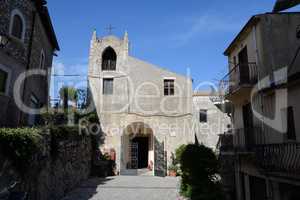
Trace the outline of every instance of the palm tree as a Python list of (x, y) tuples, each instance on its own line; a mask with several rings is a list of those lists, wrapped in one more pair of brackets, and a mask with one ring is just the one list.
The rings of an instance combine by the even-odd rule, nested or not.
[(63, 102), (63, 108), (66, 109), (68, 108), (68, 101), (74, 101), (76, 102), (78, 97), (77, 92), (77, 90), (73, 87), (63, 86), (60, 90), (59, 92), (61, 101)]

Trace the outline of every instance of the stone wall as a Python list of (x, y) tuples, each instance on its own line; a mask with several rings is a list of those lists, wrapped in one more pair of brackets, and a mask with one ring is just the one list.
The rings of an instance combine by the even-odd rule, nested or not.
[[(0, 126), (11, 127), (15, 127), (19, 125), (27, 125), (27, 121), (28, 115), (23, 114), (17, 106), (13, 94), (13, 89), (17, 79), (21, 73), (28, 69), (40, 69), (41, 55), (43, 51), (45, 57), (43, 70), (51, 70), (55, 48), (51, 42), (48, 33), (43, 24), (43, 20), (38, 12), (38, 8), (34, 4), (35, 1), (27, 0), (0, 0), (0, 34), (8, 36), (9, 42), (5, 48), (0, 49), (0, 69), (4, 71), (8, 74), (8, 79), (6, 83), (8, 86), (4, 94), (0, 94), (0, 103), (4, 102), (5, 107), (0, 109)], [(30, 76), (21, 87), (21, 91), (20, 91), (23, 102), (28, 106), (30, 106), (31, 96), (34, 96), (38, 101), (38, 107), (47, 106), (48, 104), (48, 99), (50, 76)], [(17, 10), (23, 16), (25, 23), (25, 29), (24, 40), (20, 40), (10, 35), (10, 28), (12, 13)], [(22, 87), (26, 84), (25, 88)]]
[(60, 199), (68, 192), (80, 184), (84, 180), (88, 178), (91, 172), (92, 154), (91, 138), (88, 136), (70, 136), (69, 138), (61, 139), (54, 139), (48, 134), (43, 134), (41, 142), (40, 149), (33, 157), (32, 163), (26, 173), (22, 174), (18, 173), (9, 159), (2, 155), (0, 155), (0, 191), (16, 180), (22, 180), (22, 184), (16, 189), (19, 191), (25, 191), (29, 192), (30, 198), (32, 200), (50, 200)]

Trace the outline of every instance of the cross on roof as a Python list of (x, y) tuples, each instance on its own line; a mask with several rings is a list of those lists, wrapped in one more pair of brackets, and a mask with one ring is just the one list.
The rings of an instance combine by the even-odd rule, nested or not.
[(116, 28), (114, 27), (110, 24), (106, 29), (107, 30), (109, 35), (113, 34), (112, 33), (112, 30)]

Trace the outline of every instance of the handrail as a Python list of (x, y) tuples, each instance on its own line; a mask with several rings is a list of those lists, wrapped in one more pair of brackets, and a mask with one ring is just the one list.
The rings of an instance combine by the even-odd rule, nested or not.
[(256, 65), (256, 62), (250, 62), (246, 63), (241, 63), (235, 64), (233, 68), (220, 80), (223, 80), (224, 79), (235, 70), (240, 66), (247, 65)]
[(266, 136), (262, 130), (258, 127), (254, 127), (252, 128), (247, 128), (235, 129), (234, 138), (234, 146), (235, 152), (240, 153), (253, 153), (255, 156), (256, 164), (266, 173), (291, 173), (295, 174), (296, 173), (300, 174), (300, 143), (295, 141), (296, 142), (287, 142), (267, 144), (266, 140)]
[(294, 142), (296, 143), (289, 143), (273, 144), (257, 145), (255, 148), (256, 158), (259, 165), (265, 172), (269, 173), (280, 172), (291, 173), (295, 173), (300, 174), (300, 143)]
[(257, 66), (255, 62), (251, 62), (247, 63), (240, 63), (236, 65), (230, 70), (228, 74), (227, 74), (221, 79), (220, 84), (221, 89), (225, 90), (227, 94), (232, 92), (233, 90), (237, 88), (243, 84), (249, 84), (251, 85), (257, 83), (258, 79), (258, 75)]

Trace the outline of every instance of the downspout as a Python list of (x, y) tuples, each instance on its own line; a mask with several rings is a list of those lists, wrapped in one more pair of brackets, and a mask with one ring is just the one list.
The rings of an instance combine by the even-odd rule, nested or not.
[[(25, 72), (27, 73), (27, 72), (30, 68), (31, 60), (32, 50), (33, 42), (35, 27), (36, 15), (36, 11), (33, 11), (32, 14), (32, 19), (31, 34), (29, 40), (28, 49), (27, 60)], [(25, 100), (25, 92), (27, 83), (27, 79), (25, 78), (23, 88), (22, 101), (24, 104)], [(19, 116), (19, 122), (18, 124), (22, 123), (23, 126), (24, 124), (23, 118), (24, 114), (21, 110), (21, 112)]]

